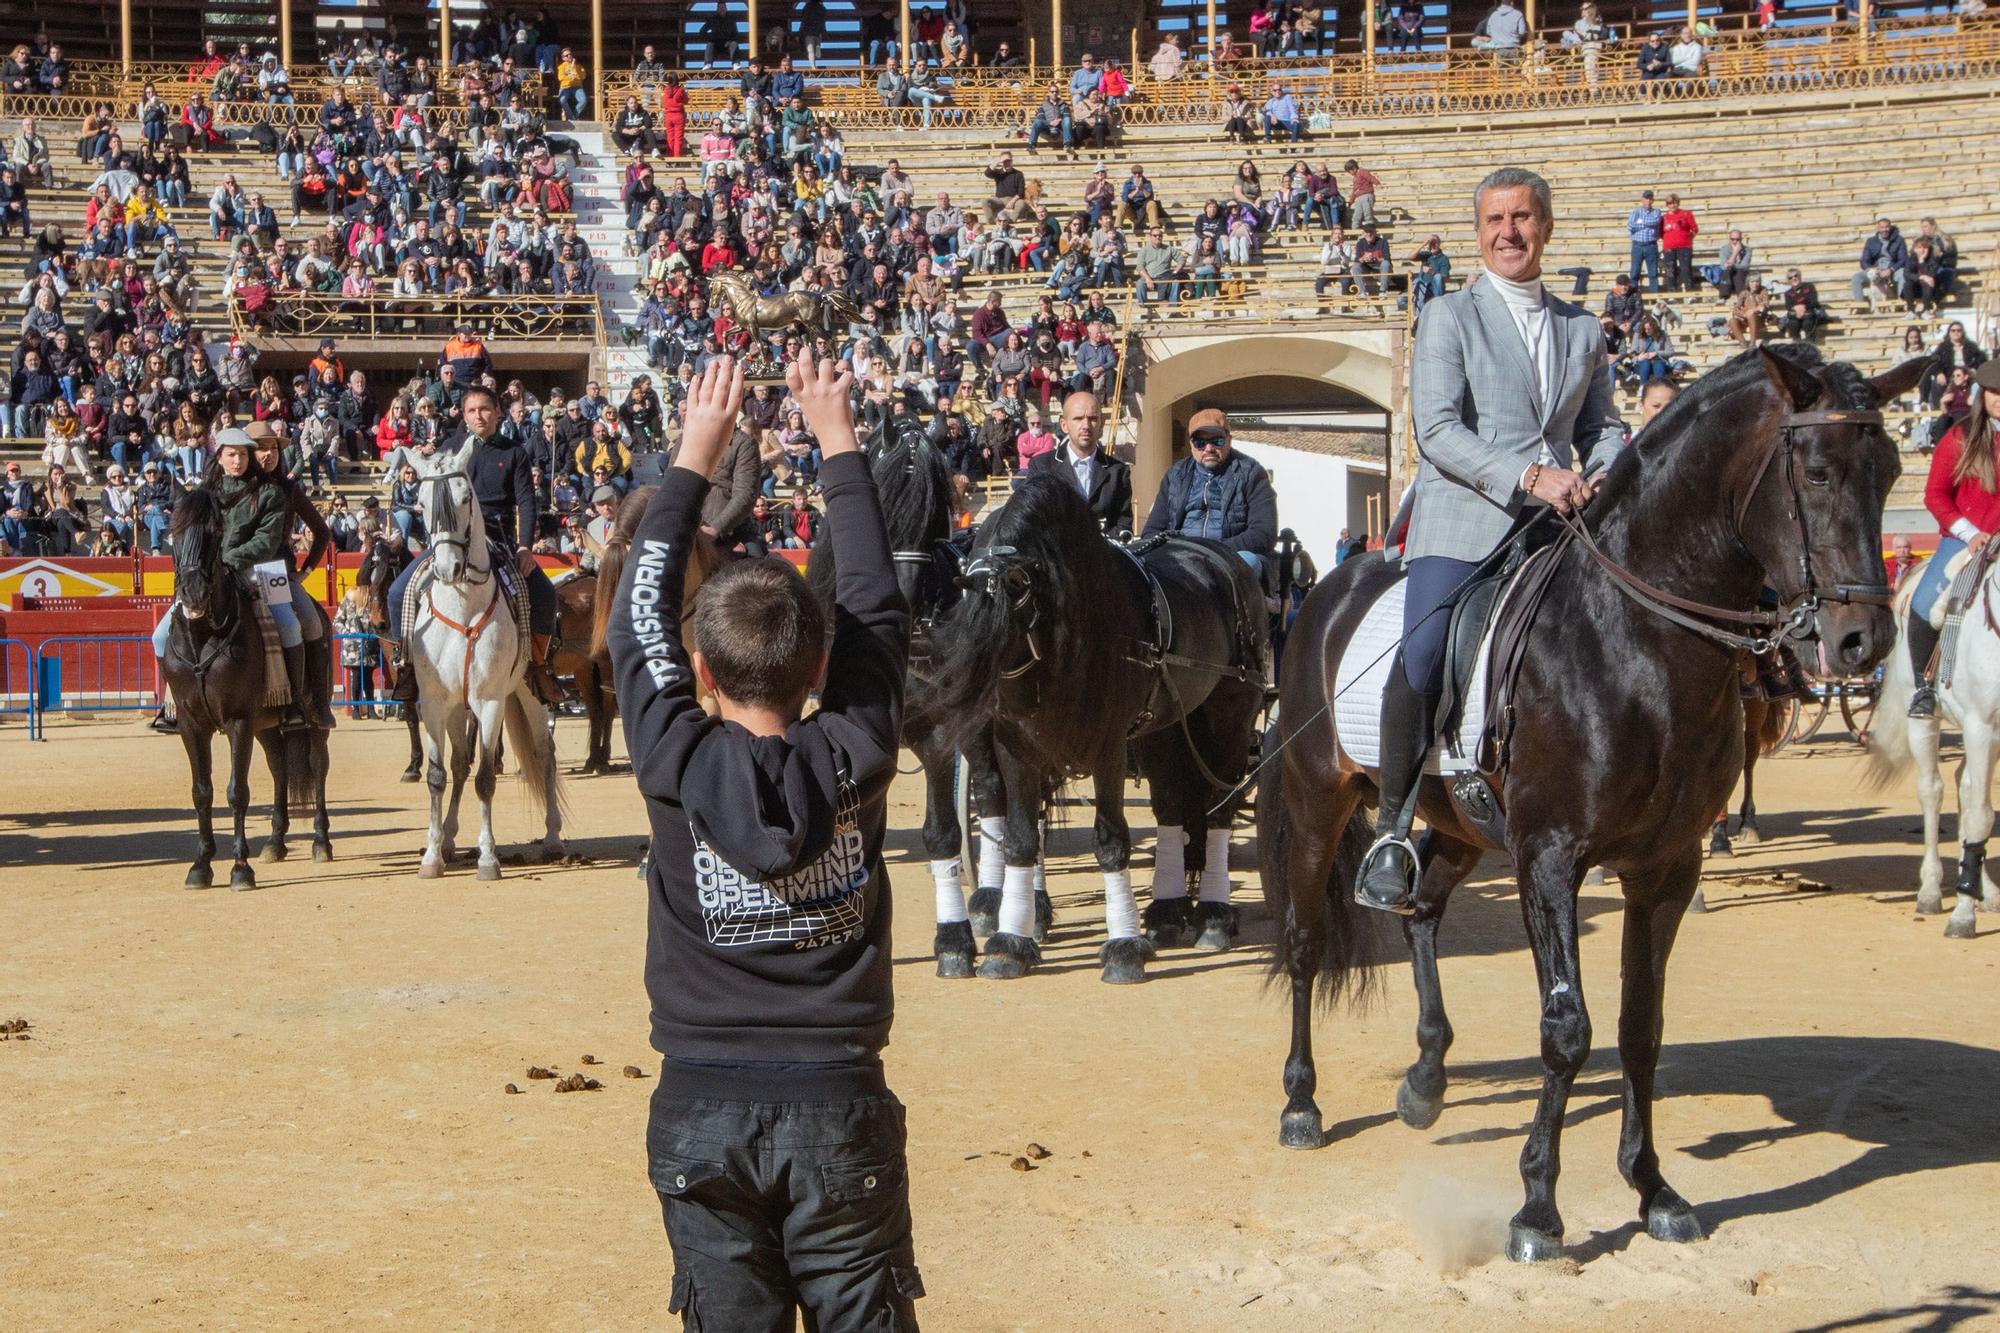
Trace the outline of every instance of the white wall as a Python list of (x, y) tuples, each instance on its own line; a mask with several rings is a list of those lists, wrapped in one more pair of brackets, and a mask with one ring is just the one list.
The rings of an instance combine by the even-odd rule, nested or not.
[(1386, 466), (1262, 443), (1249, 434), (1240, 434), (1234, 443), (1261, 462), (1271, 474), (1277, 496), (1280, 526), (1293, 529), (1321, 572), (1333, 568), (1336, 543), (1341, 527), (1349, 527), (1357, 535), (1366, 530), (1366, 497), (1386, 494)]

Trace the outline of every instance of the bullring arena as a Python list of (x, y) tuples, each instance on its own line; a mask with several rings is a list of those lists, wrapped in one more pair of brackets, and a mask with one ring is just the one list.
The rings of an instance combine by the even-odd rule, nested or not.
[[(1943, 843), (1960, 843), (1960, 760), (1979, 780), (2000, 631), (1968, 601), (1939, 687), (1941, 723), (1908, 723), (1911, 566), (1948, 532), (1925, 493), (1934, 452), (1980, 402), (1974, 371), (1999, 332), (2000, 28), (1978, 5), (654, 8), (564, 0), (537, 16), (454, 2), (5, 5), (0, 259), (25, 267), (0, 456), (0, 1329), (642, 1328), (685, 1315), (649, 1172), (646, 809), (623, 733), (590, 752), (601, 665), (585, 611), (548, 657), (567, 702), (549, 713), (520, 692), (493, 809), (498, 878), (474, 868), (478, 799), (468, 792), (455, 853), (421, 876), (433, 820), (386, 670), (353, 680), (334, 657), (329, 860), (295, 792), (288, 856), (268, 851), (274, 795), (263, 754), (249, 761), (248, 883), (231, 892), (234, 857), (224, 737), (216, 744), (214, 887), (182, 886), (198, 856), (190, 771), (148, 636), (179, 597), (206, 597), (189, 522), (220, 437), (245, 422), (277, 432), (302, 495), (332, 525), (326, 567), (296, 576), (330, 620), (392, 551), (447, 565), (454, 523), (484, 559), (472, 482), (451, 471), (477, 378), (535, 472), (532, 558), (575, 596), (615, 530), (587, 524), (660, 478), (682, 443), (691, 392), (675, 382), (726, 349), (781, 399), (792, 353), (718, 280), (821, 297), (840, 291), (857, 317), (821, 327), (853, 396), (893, 543), (909, 485), (936, 460), (952, 542), (923, 540), (950, 577), (904, 581), (923, 620), (911, 698), (948, 689), (964, 614), (985, 597), (1023, 616), (1051, 571), (994, 548), (1032, 457), (1078, 459), (1080, 436), (1129, 469), (1130, 523), (1143, 527), (1215, 418), (1268, 476), (1281, 536), (1236, 628), (1257, 640), (1302, 629), (1271, 662), (1189, 660), (1196, 608), (1144, 605), (1095, 676), (1116, 754), (1093, 812), (1090, 763), (1052, 766), (1044, 939), (1017, 954), (994, 937), (1028, 932), (1035, 871), (1002, 857), (977, 761), (943, 766), (974, 790), (964, 839), (926, 834), (925, 754), (902, 750), (886, 796), (894, 1036), (881, 1053), (905, 1107), (918, 1315), (932, 1329), (1942, 1328), (2000, 1325), (1985, 1237), (2000, 1174), (1994, 952), (1978, 810), (1960, 846), (1944, 845), (1940, 894), (1912, 772), (1882, 762), (1942, 736)], [(1507, 852), (1488, 847), (1437, 932), (1451, 1030), (1441, 1099), (1424, 1115), (1418, 1038), (1435, 1043), (1398, 921), (1353, 905), (1345, 860), (1317, 884), (1281, 886), (1274, 868), (1323, 821), (1298, 782), (1324, 710), (1304, 629), (1403, 536), (1397, 505), (1427, 456), (1417, 340), (1471, 277), (1495, 271), (1473, 190), (1504, 165), (1552, 184), (1548, 296), (1618, 319), (1642, 259), (1636, 320), (1592, 370), (1634, 439), (1600, 479), (1601, 516), (1673, 465), (1671, 447), (1724, 459), (1686, 504), (1733, 515), (1752, 575), (1740, 619), (1657, 620), (1657, 590), (1612, 593), (1611, 565), (1642, 564), (1643, 527), (1597, 526), (1609, 555), (1569, 544), (1564, 578), (1618, 610), (1535, 624), (1534, 655), (1632, 622), (1666, 645), (1656, 670), (1679, 708), (1693, 665), (1733, 673), (1693, 743), (1641, 711), (1576, 747), (1569, 808), (1615, 806), (1634, 829), (1681, 808), (1668, 851), (1590, 830), (1611, 871), (1584, 877), (1574, 908), (1577, 986), (1545, 939), (1541, 982)], [(758, 389), (732, 444), (770, 504), (717, 538), (721, 559), (769, 552), (809, 571), (832, 542), (838, 463)], [(1620, 1171), (1626, 892), (1674, 944), (1652, 1092), (1659, 1165), (1692, 1207), (1693, 1235), (1636, 1206)], [(1303, 920), (1328, 919), (1369, 959), (1361, 1001), (1312, 1007), (1318, 1126), (1296, 1134), (1291, 947)], [(1564, 1113), (1563, 1214), (1550, 1251), (1523, 1239), (1523, 1149), (1569, 1028), (1587, 1005), (1590, 1027)], [(978, 702), (1005, 768), (1066, 645), (1055, 626), (1014, 620)], [(1280, 668), (1231, 769), (1200, 727), (1146, 731), (1175, 668), (1227, 676), (1256, 695)], [(1156, 851), (1162, 791), (1231, 791), (1227, 873)], [(1762, 650), (1791, 627), (1809, 680), (1769, 703), (1716, 630)], [(1685, 290), (1642, 237), (1651, 197), (1700, 219)], [(797, 74), (811, 117), (738, 121), (743, 79)], [(960, 856), (976, 975), (945, 975), (952, 907), (939, 867)], [(362, 595), (340, 648), (387, 666), (387, 610)], [(560, 854), (519, 775), (551, 735)], [(1698, 906), (1653, 906), (1658, 869), (1699, 853)], [(514, 681), (536, 653), (527, 605), (498, 617)], [(628, 207), (638, 161), (652, 164), (674, 222)], [(333, 203), (293, 188), (326, 127)], [(1121, 242), (1059, 238), (1069, 215), (1101, 208)], [(476, 670), (423, 658), (424, 708)], [(1540, 807), (1504, 770), (1488, 776), (1520, 828)], [(703, 157), (746, 189), (699, 207)], [(1449, 838), (1478, 804), (1426, 805), (1421, 820)], [(1330, 214), (1382, 265), (1327, 252)], [(1681, 391), (1656, 428), (1641, 393), (1662, 378)], [(648, 115), (635, 154), (618, 137), (628, 96)], [(1164, 767), (1146, 737), (1184, 738), (1191, 761)], [(914, 182), (902, 208), (876, 193), (888, 169)], [(1814, 285), (1805, 327), (1787, 327), (1796, 281)], [(910, 97), (884, 66), (929, 62)], [(1224, 133), (1240, 89), (1253, 143)], [(787, 225), (832, 238), (786, 254)], [(120, 240), (88, 245), (93, 223), (115, 214)]]

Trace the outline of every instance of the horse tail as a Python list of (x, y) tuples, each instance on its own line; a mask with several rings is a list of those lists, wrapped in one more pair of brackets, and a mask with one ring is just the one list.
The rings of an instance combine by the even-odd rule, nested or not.
[(1862, 778), (1864, 789), (1881, 790), (1907, 770), (1913, 761), (1909, 725), (1901, 715), (1903, 707), (1915, 688), (1917, 674), (1900, 627), (1908, 612), (1907, 599), (1899, 598), (1896, 605), (1899, 623), (1898, 639), (1884, 664), (1884, 675), (1878, 690), (1877, 714), (1866, 741), (1867, 761)]
[(545, 817), (552, 812), (560, 816), (567, 813), (551, 735), (542, 708), (529, 709), (517, 693), (508, 699), (505, 711), (505, 725), (508, 742), (518, 761), (520, 776), (528, 791), (535, 813)]
[[(1344, 1000), (1358, 1008), (1370, 998), (1378, 981), (1376, 965), (1384, 956), (1379, 928), (1381, 914), (1355, 904), (1351, 893), (1374, 835), (1364, 807), (1357, 803), (1339, 838), (1324, 886), (1288, 884), (1292, 830), (1284, 799), (1285, 765), (1274, 761), (1259, 783), (1254, 806), (1262, 890), (1267, 907), (1280, 924), (1291, 920), (1294, 895), (1324, 893), (1325, 921), (1314, 970), (1318, 1002), (1327, 1007)], [(1271, 963), (1271, 980), (1290, 980), (1286, 957), (1291, 946), (1290, 928), (1283, 925)], [(1265, 732), (1262, 753), (1270, 756), (1284, 741), (1275, 723)]]
[(1761, 756), (1770, 753), (1784, 737), (1790, 720), (1791, 710), (1774, 703), (1767, 708), (1760, 726), (1755, 735), (1751, 738), (1754, 744), (1754, 755)]
[(607, 632), (619, 582), (630, 548), (629, 541), (615, 536), (606, 543), (599, 560), (597, 594), (593, 601), (589, 656), (600, 664), (608, 662)]
[(318, 787), (316, 767), (317, 760), (314, 732), (307, 730), (284, 732), (288, 809), (294, 813), (313, 808), (317, 801)]

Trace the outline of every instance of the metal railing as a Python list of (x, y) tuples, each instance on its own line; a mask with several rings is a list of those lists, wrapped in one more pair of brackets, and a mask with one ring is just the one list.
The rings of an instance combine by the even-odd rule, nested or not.
[(150, 638), (143, 636), (57, 636), (44, 639), (36, 651), (34, 661), (36, 734), (45, 740), (48, 714), (155, 710), (164, 692)]
[(461, 320), (471, 320), (488, 342), (561, 342), (596, 347), (600, 310), (597, 296), (539, 294), (515, 297), (428, 296), (421, 298), (391, 296), (349, 297), (334, 293), (276, 293), (270, 304), (253, 316), (244, 311), (241, 302), (231, 301), (229, 313), (233, 332), (246, 337), (312, 338), (327, 334), (345, 337), (446, 339)]
[[(1701, 75), (1644, 80), (1636, 66), (1637, 43), (1626, 41), (1568, 47), (1543, 43), (1502, 52), (1472, 49), (1235, 62), (1213, 71), (1200, 62), (1172, 81), (1154, 81), (1143, 67), (1128, 71), (1135, 86), (1116, 113), (1124, 127), (1219, 125), (1222, 97), (1232, 83), (1258, 102), (1270, 85), (1281, 81), (1300, 101), (1302, 115), (1323, 114), (1334, 121), (1373, 116), (1678, 103), (1818, 90), (1842, 91), (1911, 84), (1939, 84), (2000, 74), (2000, 19), (1941, 17), (1883, 23), (1866, 30), (1850, 24), (1712, 36)], [(982, 128), (1011, 134), (1031, 119), (1048, 75), (1066, 79), (1068, 71), (980, 71), (956, 76), (942, 85), (951, 100), (931, 108), (881, 106), (871, 79), (812, 85), (815, 114), (846, 129)], [(690, 125), (710, 119), (735, 92), (734, 80), (688, 71)], [(634, 89), (628, 73), (609, 78), (605, 103), (616, 107)], [(649, 108), (658, 99), (641, 93)]]
[(0, 715), (19, 714), (27, 719), (30, 739), (39, 739), (42, 733), (38, 686), (33, 653), (25, 642), (10, 638), (0, 638)]

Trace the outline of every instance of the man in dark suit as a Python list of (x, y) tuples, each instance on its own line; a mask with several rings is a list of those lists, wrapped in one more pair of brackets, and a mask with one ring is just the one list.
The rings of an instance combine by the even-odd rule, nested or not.
[(1066, 442), (1054, 450), (1036, 457), (1028, 468), (1028, 475), (1054, 475), (1070, 480), (1081, 492), (1094, 516), (1107, 534), (1130, 534), (1134, 529), (1134, 504), (1129, 465), (1107, 453), (1101, 446), (1102, 413), (1096, 396), (1088, 392), (1073, 392), (1063, 401), (1062, 426)]

